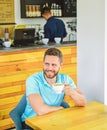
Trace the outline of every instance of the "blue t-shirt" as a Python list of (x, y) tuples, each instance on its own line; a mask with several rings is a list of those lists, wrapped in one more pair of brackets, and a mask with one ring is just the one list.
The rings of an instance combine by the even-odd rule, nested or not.
[[(60, 106), (64, 98), (64, 94), (63, 92), (60, 94), (55, 93), (55, 92), (52, 87), (53, 86), (50, 86), (47, 82), (44, 77), (44, 73), (43, 72), (39, 72), (39, 73), (34, 74), (29, 77), (26, 81), (26, 96), (28, 97), (28, 95), (33, 94), (40, 94), (40, 95), (42, 98), (44, 103), (50, 106)], [(59, 73), (57, 76), (57, 83), (65, 83), (63, 82), (70, 84), (70, 85), (72, 88), (76, 88), (76, 87), (72, 79), (68, 76), (64, 74)], [(36, 111), (35, 113), (31, 106), (28, 100), (28, 98), (27, 99), (27, 105), (25, 109), (25, 111), (22, 116), (22, 121), (25, 121), (26, 118), (34, 116), (38, 116), (37, 115)]]
[(56, 19), (56, 18), (52, 16), (53, 17), (50, 17), (47, 21), (47, 22), (44, 27), (44, 35), (47, 39), (48, 37), (50, 42), (54, 42), (54, 38), (57, 37), (61, 37), (61, 40), (63, 40), (63, 36), (64, 38), (67, 34), (64, 23), (62, 20), (58, 19)]

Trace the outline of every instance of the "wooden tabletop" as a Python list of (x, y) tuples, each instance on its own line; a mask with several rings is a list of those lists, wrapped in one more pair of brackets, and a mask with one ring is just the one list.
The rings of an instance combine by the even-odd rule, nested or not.
[(73, 107), (65, 109), (50, 113), (45, 115), (32, 117), (27, 119), (26, 121), (26, 125), (27, 124), (35, 130), (107, 130), (107, 106), (101, 103), (97, 102), (91, 102), (86, 104), (88, 105), (85, 107)]

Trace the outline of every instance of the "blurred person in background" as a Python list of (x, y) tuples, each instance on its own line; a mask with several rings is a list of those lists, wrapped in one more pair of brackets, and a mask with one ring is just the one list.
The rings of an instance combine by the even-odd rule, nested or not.
[(64, 36), (65, 38), (67, 34), (64, 22), (60, 19), (58, 19), (53, 16), (52, 15), (51, 11), (49, 7), (44, 7), (41, 12), (42, 13), (42, 17), (46, 20), (47, 20), (46, 24), (44, 26), (44, 36), (45, 38), (49, 38), (49, 42), (55, 42), (54, 39), (56, 37), (61, 37), (61, 41), (62, 43)]

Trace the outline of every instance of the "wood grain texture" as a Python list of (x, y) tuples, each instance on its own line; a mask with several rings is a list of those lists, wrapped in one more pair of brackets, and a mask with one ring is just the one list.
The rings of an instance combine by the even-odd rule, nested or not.
[[(19, 101), (22, 96), (25, 92), (25, 81), (27, 77), (36, 72), (38, 72), (42, 70), (43, 62), (43, 55), (47, 48), (43, 49), (31, 50), (25, 50), (13, 52), (4, 52), (0, 53), (0, 127), (1, 129), (13, 127), (13, 123), (9, 116), (9, 112), (14, 108)], [(77, 74), (76, 65), (76, 46), (68, 46), (64, 47), (59, 47), (63, 54), (63, 66), (60, 71), (61, 73), (65, 73), (72, 77), (75, 83), (77, 83), (76, 72)], [(70, 97), (66, 97), (65, 100), (66, 100), (71, 104), (73, 104), (72, 101), (68, 100), (69, 98)], [(9, 120), (10, 124), (6, 122)]]
[(87, 103), (86, 107), (73, 107), (61, 110), (55, 112), (49, 113), (45, 115), (39, 116), (35, 116), (27, 119), (26, 122), (27, 124), (35, 130), (106, 130), (107, 128), (107, 106), (101, 103), (97, 102), (89, 102), (91, 103)]

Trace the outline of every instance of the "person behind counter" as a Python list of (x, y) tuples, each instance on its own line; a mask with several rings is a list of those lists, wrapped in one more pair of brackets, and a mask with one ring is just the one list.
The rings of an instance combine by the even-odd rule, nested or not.
[(52, 16), (52, 14), (49, 7), (44, 7), (41, 12), (43, 18), (47, 20), (46, 24), (44, 26), (44, 36), (45, 38), (49, 38), (49, 42), (54, 42), (54, 38), (57, 37), (61, 37), (61, 41), (63, 41), (63, 38), (66, 37), (67, 34), (64, 22), (63, 21)]

